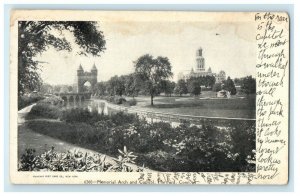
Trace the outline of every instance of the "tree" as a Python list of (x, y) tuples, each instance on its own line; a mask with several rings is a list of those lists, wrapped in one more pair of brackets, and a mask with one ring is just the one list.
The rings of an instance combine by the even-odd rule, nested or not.
[(207, 88), (208, 87), (212, 88), (215, 83), (216, 80), (214, 76), (212, 76), (206, 75), (208, 76), (204, 76), (203, 79), (204, 79), (202, 85), (203, 85)]
[(98, 82), (94, 87), (93, 91), (97, 94), (95, 95), (99, 95), (102, 96), (106, 94), (106, 92), (107, 84), (104, 82)]
[(53, 88), (53, 92), (55, 93), (59, 93), (61, 89), (61, 85), (55, 85)]
[(248, 95), (251, 94), (257, 93), (256, 92), (256, 79), (254, 78), (251, 77), (253, 76), (246, 76), (248, 77), (241, 78), (241, 88), (242, 92), (243, 92)]
[(66, 85), (61, 85), (60, 92), (58, 93), (68, 93), (68, 86)]
[(185, 80), (183, 79), (179, 79), (177, 83), (174, 90), (176, 94), (180, 94), (178, 95), (182, 96), (182, 94), (186, 94), (188, 93), (187, 84)]
[(171, 70), (171, 65), (168, 58), (159, 56), (156, 58), (148, 54), (147, 54), (138, 58), (136, 62), (135, 63), (135, 74), (144, 82), (146, 90), (150, 95), (151, 99), (151, 106), (153, 106), (153, 102), (154, 96), (156, 96), (159, 90), (162, 81), (167, 79), (173, 76), (173, 74)]
[(42, 82), (40, 75), (37, 71), (39, 68), (41, 63), (34, 59), (38, 54), (41, 54), (50, 47), (54, 47), (58, 51), (65, 50), (71, 52), (72, 48), (71, 43), (62, 36), (57, 36), (52, 31), (59, 31), (62, 35), (66, 31), (71, 32), (74, 36), (76, 45), (80, 47), (79, 55), (85, 55), (90, 54), (94, 56), (100, 56), (100, 53), (105, 50), (105, 42), (103, 33), (97, 29), (97, 23), (90, 21), (19, 21), (18, 26), (18, 92), (20, 96), (26, 91), (32, 91), (38, 89)]
[(52, 93), (53, 89), (53, 87), (49, 84), (43, 83), (40, 87), (40, 91), (39, 89), (40, 92), (45, 94), (48, 93)]
[(132, 96), (133, 98), (138, 95), (138, 94), (140, 90), (140, 86), (139, 84), (140, 82), (138, 76), (137, 78), (133, 72), (132, 74), (130, 74), (126, 76), (125, 87), (125, 92), (127, 96)]
[(235, 78), (234, 80), (234, 84), (237, 86), (241, 86), (241, 82), (242, 78)]
[(68, 92), (73, 92), (73, 86), (68, 85), (70, 86), (66, 87), (68, 88)]
[(201, 94), (201, 78), (193, 77), (191, 77), (191, 78), (187, 80), (187, 84), (189, 93), (193, 94), (193, 95), (197, 96)]
[(117, 95), (122, 96), (125, 92), (125, 78), (124, 76), (118, 77), (117, 75), (112, 77), (111, 77), (109, 81), (108, 82), (107, 88), (111, 96), (112, 95)]
[(221, 83), (215, 83), (213, 86), (212, 91), (217, 92), (221, 90), (222, 90), (222, 88)]
[(229, 77), (228, 76), (227, 80), (224, 81), (224, 84), (223, 89), (229, 91), (231, 95), (235, 95), (237, 91), (236, 90), (233, 80)]
[(176, 83), (168, 80), (163, 80), (161, 83), (161, 88), (160, 86), (161, 91), (165, 93), (165, 95), (170, 96), (171, 96), (171, 95), (174, 91), (174, 90)]

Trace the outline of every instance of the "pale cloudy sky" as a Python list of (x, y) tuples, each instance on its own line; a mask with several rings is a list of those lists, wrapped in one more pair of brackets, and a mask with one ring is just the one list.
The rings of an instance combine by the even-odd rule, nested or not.
[[(142, 55), (149, 53), (155, 57), (159, 55), (168, 57), (171, 63), (174, 75), (173, 80), (177, 80), (177, 76), (180, 71), (192, 70), (196, 63), (195, 59), (196, 51), (199, 47), (203, 47), (203, 55), (205, 59), (206, 69), (210, 66), (213, 72), (225, 71), (227, 75), (233, 78), (249, 75), (255, 76), (256, 52), (255, 32), (254, 23), (246, 22), (233, 22), (229, 23), (211, 22), (123, 22), (98, 22), (99, 28), (104, 34), (106, 41), (106, 50), (102, 53), (101, 57), (90, 57), (79, 56), (76, 54), (77, 48), (74, 44), (74, 39), (69, 32), (65, 32), (64, 36), (73, 43), (74, 51), (70, 52), (62, 51), (58, 52), (51, 48), (36, 59), (41, 61), (48, 62), (43, 65), (41, 74), (44, 82), (51, 84), (71, 84), (75, 82), (76, 76), (76, 70), (81, 62), (83, 69), (89, 71), (94, 63), (98, 69), (98, 81), (105, 81), (115, 75), (127, 74), (134, 71), (134, 66), (133, 61)], [(220, 34), (217, 37), (216, 33)]]

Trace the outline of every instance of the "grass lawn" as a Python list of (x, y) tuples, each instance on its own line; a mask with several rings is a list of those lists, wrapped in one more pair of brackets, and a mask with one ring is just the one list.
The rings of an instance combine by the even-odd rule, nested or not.
[(187, 115), (202, 116), (217, 117), (240, 118), (251, 118), (255, 119), (256, 113), (255, 101), (255, 96), (243, 97), (233, 96), (229, 99), (223, 98), (216, 98), (214, 92), (209, 91), (207, 92), (203, 92), (201, 96), (196, 98), (188, 96), (178, 97), (169, 97), (159, 96), (154, 98), (154, 106), (150, 106), (150, 97), (143, 96), (135, 98), (138, 103), (135, 107), (138, 109), (142, 109), (157, 112), (170, 113)]
[[(37, 154), (40, 154), (51, 149), (52, 145), (55, 149), (55, 151), (60, 152), (66, 152), (69, 150), (76, 149), (80, 149), (80, 151), (87, 151), (82, 149), (75, 145), (73, 145), (64, 141), (33, 131), (29, 128), (27, 123), (23, 124), (18, 127), (18, 158), (20, 158), (22, 154), (26, 153), (24, 149), (31, 148), (35, 149)], [(52, 130), (55, 129), (55, 124), (61, 124), (58, 122), (47, 122), (45, 119), (44, 121), (36, 122), (38, 124), (42, 124)], [(44, 126), (39, 127), (40, 128)]]
[[(83, 143), (75, 142), (71, 136), (71, 135), (76, 136), (76, 133), (83, 129), (88, 132), (91, 131), (92, 127), (86, 124), (81, 123), (79, 124), (70, 124), (63, 122), (55, 120), (43, 119), (39, 119), (35, 120), (32, 120), (18, 126), (18, 158), (20, 159), (21, 155), (25, 153), (25, 149), (32, 148), (36, 150), (36, 154), (41, 154), (51, 149), (52, 145), (54, 147), (56, 152), (64, 153), (70, 150), (78, 150), (83, 153), (88, 152), (95, 153), (95, 151), (99, 153), (105, 153), (100, 149), (88, 143)], [(111, 162), (111, 157), (107, 156), (109, 162)], [(62, 139), (64, 138), (69, 138), (66, 140)]]

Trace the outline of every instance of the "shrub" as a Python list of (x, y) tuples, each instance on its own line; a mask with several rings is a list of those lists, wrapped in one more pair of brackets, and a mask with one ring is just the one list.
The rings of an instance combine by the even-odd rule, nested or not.
[(232, 138), (233, 151), (234, 152), (232, 153), (237, 155), (236, 160), (236, 164), (239, 165), (247, 165), (248, 161), (247, 159), (251, 160), (255, 160), (255, 153), (254, 149), (256, 149), (256, 145), (255, 128), (256, 130), (255, 124), (251, 124), (247, 122), (242, 122), (244, 123), (235, 123), (234, 126), (230, 127), (229, 130), (230, 137)]
[(221, 83), (215, 83), (213, 86), (212, 91), (217, 92), (222, 90), (222, 88)]
[(241, 171), (255, 171), (255, 150), (255, 121), (248, 122), (232, 121), (223, 122), (223, 128), (216, 127), (215, 121), (202, 121), (202, 125), (195, 126), (188, 122), (184, 122), (177, 127), (173, 127), (167, 122), (161, 122), (149, 123), (144, 119), (140, 119), (135, 115), (121, 112), (107, 116), (97, 114), (81, 109), (67, 110), (64, 114), (64, 119), (69, 123), (61, 122), (29, 122), (28, 125), (32, 130), (47, 135), (78, 145), (96, 150), (99, 150), (114, 156), (118, 155), (118, 150), (126, 146), (139, 155), (137, 161), (140, 165), (145, 164), (161, 171), (172, 171), (176, 172), (201, 171), (211, 172), (222, 171), (234, 172)]
[(37, 103), (37, 104), (33, 106), (31, 110), (28, 114), (27, 118), (31, 119), (32, 118), (47, 118), (56, 119), (61, 118), (62, 114), (62, 112), (60, 108), (56, 106), (50, 104), (44, 103)]
[(131, 99), (127, 101), (126, 104), (130, 106), (134, 106), (138, 104), (137, 103), (136, 99)]
[(24, 154), (21, 155), (21, 159), (18, 166), (20, 171), (32, 171), (36, 169), (36, 167), (40, 164), (38, 164), (40, 160), (39, 161), (39, 157), (36, 157), (35, 154), (35, 149), (26, 149)]
[(64, 120), (69, 123), (78, 122), (82, 122), (92, 124), (100, 120), (105, 116), (103, 115), (98, 113), (97, 111), (91, 112), (87, 109), (79, 108), (71, 108), (73, 109), (68, 109), (63, 112), (62, 120)]
[(136, 121), (138, 121), (138, 117), (136, 115), (132, 114), (127, 114), (123, 112), (117, 112), (119, 113), (112, 114), (110, 117), (111, 121), (118, 126), (126, 124), (130, 124)]
[(48, 97), (37, 102), (40, 103), (49, 104), (56, 105), (60, 105), (63, 101), (63, 99), (57, 96), (50, 96), (52, 97)]
[(175, 158), (174, 156), (173, 156), (169, 153), (161, 150), (157, 150), (157, 151), (150, 152), (143, 154), (139, 155), (137, 159), (138, 162), (143, 163), (148, 167), (155, 169), (153, 170), (164, 171), (174, 171), (174, 166), (175, 168), (177, 164), (174, 162)]
[(143, 168), (137, 167), (133, 168), (127, 163), (134, 163), (136, 156), (131, 152), (127, 151), (126, 147), (124, 147), (124, 151), (118, 150), (120, 154), (119, 153), (118, 159), (113, 159), (116, 161), (113, 163), (106, 161), (106, 156), (104, 155), (89, 153), (83, 153), (79, 151), (70, 151), (63, 153), (59, 153), (54, 151), (54, 146), (52, 149), (43, 153), (39, 155), (35, 155), (35, 149), (25, 149), (26, 153), (22, 155), (19, 163), (18, 170), (21, 171), (65, 171), (88, 172), (115, 172), (134, 172), (143, 171)]
[(114, 103), (117, 104), (122, 104), (126, 102), (126, 99), (122, 97), (116, 97), (118, 96), (114, 97)]
[(127, 101), (124, 97), (118, 96), (101, 96), (98, 98), (103, 99), (109, 102), (116, 104), (123, 104), (127, 102)]
[(23, 108), (39, 101), (43, 99), (44, 99), (44, 97), (39, 95), (35, 95), (29, 96), (24, 95), (22, 96), (18, 96), (18, 110), (22, 109)]

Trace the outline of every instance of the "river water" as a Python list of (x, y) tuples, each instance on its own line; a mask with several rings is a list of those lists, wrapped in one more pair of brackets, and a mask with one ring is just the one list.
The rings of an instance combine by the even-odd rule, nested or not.
[(154, 122), (168, 122), (174, 127), (178, 126), (184, 121), (188, 121), (192, 124), (199, 126), (203, 125), (203, 120), (210, 120), (215, 126), (224, 128), (228, 126), (228, 122), (233, 120), (236, 121), (249, 121), (245, 119), (216, 118), (196, 116), (191, 116), (176, 114), (164, 113), (160, 113), (151, 111), (143, 110), (139, 110), (109, 103), (104, 100), (93, 99), (83, 101), (80, 105), (76, 105), (71, 103), (67, 108), (87, 108), (91, 112), (96, 112), (100, 114), (109, 115), (118, 112), (122, 111), (126, 113), (136, 114), (141, 118), (143, 118), (149, 122), (153, 123)]
[(101, 113), (103, 112), (104, 114), (108, 114), (108, 109), (105, 101), (101, 100), (92, 99), (86, 100), (85, 100), (79, 103), (71, 102), (68, 105), (62, 106), (68, 109), (75, 108), (82, 108), (87, 109), (91, 112), (98, 111), (96, 112)]

